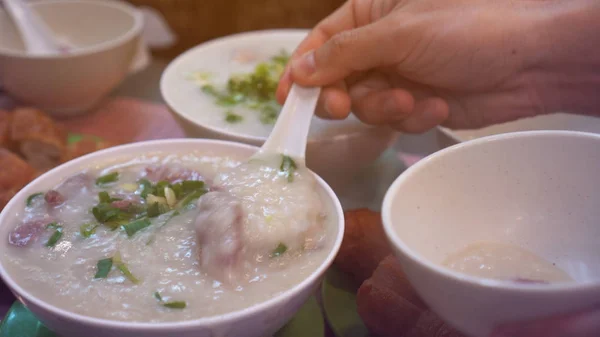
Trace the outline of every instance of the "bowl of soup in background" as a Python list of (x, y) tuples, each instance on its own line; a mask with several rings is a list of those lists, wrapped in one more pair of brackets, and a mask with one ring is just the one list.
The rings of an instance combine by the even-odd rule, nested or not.
[[(261, 123), (259, 115), (255, 111), (248, 109), (223, 107), (215, 103), (214, 97), (203, 92), (200, 85), (189, 78), (195, 74), (205, 73), (212, 76), (211, 82), (221, 90), (232, 75), (251, 72), (258, 63), (264, 62), (284, 51), (291, 54), (307, 34), (307, 30), (270, 30), (236, 34), (204, 43), (184, 53), (170, 63), (162, 75), (160, 87), (162, 95), (170, 110), (190, 137), (230, 140), (258, 146), (262, 145), (272, 129), (272, 124)], [(341, 121), (328, 121), (315, 117), (311, 125), (307, 147), (307, 166), (325, 179), (337, 192), (351, 178), (379, 157), (383, 151), (389, 147), (397, 137), (397, 133), (388, 128), (367, 126), (351, 115), (348, 119)], [(233, 123), (226, 121), (226, 113), (231, 110), (244, 119)]]
[(544, 130), (557, 130), (587, 132), (600, 134), (600, 118), (596, 117), (563, 113), (555, 113), (551, 114), (532, 117), (473, 130), (453, 130), (442, 127), (437, 127), (437, 135), (438, 145), (443, 148), (459, 143), (483, 137), (513, 132)]
[(54, 33), (59, 41), (77, 49), (58, 55), (28, 55), (17, 31), (7, 13), (0, 9), (0, 81), (5, 91), (20, 102), (38, 107), (57, 117), (65, 117), (84, 113), (92, 108), (122, 82), (128, 73), (136, 71), (145, 61), (143, 53), (139, 53), (143, 26), (143, 15), (129, 4), (118, 1), (72, 0), (53, 0), (36, 2), (30, 4)]
[(580, 310), (598, 303), (600, 296), (600, 257), (597, 252), (597, 244), (600, 233), (598, 200), (600, 196), (600, 180), (597, 175), (600, 164), (600, 135), (566, 131), (530, 131), (486, 137), (453, 146), (431, 155), (408, 169), (392, 185), (385, 196), (382, 213), (384, 228), (409, 280), (428, 305), (445, 320), (470, 336), (488, 336), (493, 328), (500, 324), (537, 318)]
[[(6, 239), (1, 240), (0, 275), (12, 292), (49, 328), (64, 337), (143, 336), (260, 336), (272, 334), (284, 325), (313, 293), (339, 249), (343, 234), (343, 213), (337, 197), (322, 179), (305, 169), (303, 178), (296, 171), (294, 179), (310, 179), (323, 204), (324, 232), (322, 245), (288, 254), (277, 246), (265, 264), (250, 267), (262, 270), (255, 279), (224, 288), (222, 279), (213, 279), (197, 266), (193, 236), (189, 236), (190, 217), (196, 217), (194, 208), (159, 214), (148, 226), (129, 226), (138, 220), (132, 219), (120, 229), (111, 232), (107, 222), (94, 227), (85, 224), (94, 222), (102, 201), (98, 188), (107, 188), (110, 205), (131, 201), (144, 195), (145, 183), (131, 175), (143, 166), (144, 178), (174, 182), (183, 179), (215, 181), (216, 173), (231, 169), (252, 155), (258, 149), (248, 145), (216, 140), (184, 139), (151, 141), (120, 146), (97, 152), (66, 163), (42, 175), (19, 192), (0, 214), (0, 235)], [(119, 258), (110, 254), (113, 265), (101, 276), (101, 262), (116, 246)], [(275, 224), (294, 221), (286, 219), (287, 213), (265, 215)], [(45, 220), (38, 233), (42, 238), (29, 235), (28, 231), (37, 223), (32, 218)], [(297, 200), (297, 193), (287, 187), (287, 197)], [(223, 183), (209, 193), (220, 193), (227, 185)], [(172, 169), (162, 170), (155, 165), (167, 165), (175, 165)], [(160, 199), (159, 183), (151, 191)], [(264, 209), (250, 203), (243, 209)], [(183, 311), (177, 301), (188, 301)], [(283, 183), (294, 184), (288, 174)], [(129, 274), (119, 268), (128, 264)], [(130, 191), (132, 199), (119, 192)], [(150, 216), (150, 206), (141, 214)], [(169, 193), (165, 190), (163, 199), (168, 201)], [(94, 200), (94, 205), (86, 205), (86, 200)], [(289, 205), (281, 205), (286, 210), (294, 208)], [(279, 226), (266, 234), (281, 230)], [(35, 217), (38, 211), (45, 215)], [(253, 202), (259, 204), (267, 199)]]

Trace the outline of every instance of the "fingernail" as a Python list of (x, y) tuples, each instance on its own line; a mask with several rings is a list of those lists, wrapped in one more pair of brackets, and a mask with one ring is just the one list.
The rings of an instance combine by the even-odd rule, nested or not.
[(295, 70), (300, 72), (305, 75), (309, 75), (313, 74), (316, 70), (315, 59), (313, 51), (309, 51), (301, 57), (293, 61), (291, 65)]

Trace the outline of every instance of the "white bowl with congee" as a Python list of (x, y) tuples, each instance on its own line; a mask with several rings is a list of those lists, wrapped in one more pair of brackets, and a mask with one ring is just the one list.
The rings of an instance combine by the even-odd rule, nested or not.
[[(275, 100), (275, 90), (281, 73), (290, 55), (307, 34), (308, 30), (266, 30), (232, 35), (204, 43), (184, 53), (169, 64), (162, 76), (160, 86), (161, 93), (170, 110), (190, 137), (230, 140), (258, 146), (262, 145), (271, 131), (281, 108)], [(352, 115), (344, 121), (329, 121), (314, 117), (311, 124), (306, 155), (307, 165), (338, 191), (346, 182), (379, 157), (397, 137), (397, 133), (387, 127), (374, 127), (363, 124)]]
[(529, 131), (486, 137), (453, 146), (431, 155), (405, 171), (393, 184), (385, 196), (382, 211), (384, 227), (408, 279), (427, 304), (445, 320), (470, 336), (489, 336), (491, 331), (500, 325), (577, 312), (600, 303), (600, 255), (598, 251), (600, 208), (600, 181), (598, 175), (600, 164), (600, 135), (566, 131)]
[(278, 156), (266, 161), (245, 161), (258, 149), (247, 145), (215, 140), (182, 140), (144, 142), (116, 147), (91, 154), (62, 165), (41, 176), (18, 193), (0, 214), (0, 276), (15, 295), (48, 327), (61, 336), (196, 337), (262, 337), (272, 335), (286, 323), (313, 293), (339, 249), (343, 234), (343, 215), (339, 201), (326, 183), (311, 171), (294, 164), (290, 157)]

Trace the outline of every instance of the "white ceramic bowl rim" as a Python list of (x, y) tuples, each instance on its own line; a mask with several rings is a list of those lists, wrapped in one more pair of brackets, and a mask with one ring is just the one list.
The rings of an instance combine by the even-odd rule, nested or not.
[[(342, 242), (344, 231), (344, 225), (343, 210), (337, 197), (331, 188), (319, 176), (314, 174), (320, 186), (324, 189), (327, 195), (333, 202), (335, 210), (339, 217), (337, 225), (338, 227), (335, 240), (328, 255), (321, 263), (319, 267), (300, 283), (270, 299), (240, 310), (220, 315), (210, 316), (197, 319), (174, 322), (147, 323), (143, 322), (131, 322), (96, 318), (75, 313), (59, 308), (37, 298), (21, 287), (8, 273), (0, 260), (0, 275), (9, 288), (14, 290), (29, 301), (40, 307), (61, 317), (67, 317), (90, 325), (124, 329), (149, 329), (157, 331), (161, 331), (192, 327), (234, 321), (254, 312), (263, 310), (273, 305), (287, 302), (297, 293), (312, 283), (316, 281), (319, 276), (324, 273), (337, 254)], [(18, 193), (6, 206), (4, 211), (0, 213), (0, 226), (9, 224), (3, 224), (8, 216), (6, 211), (17, 207), (17, 200), (21, 200), (27, 188), (38, 183), (54, 172), (65, 169), (84, 166), (88, 162), (92, 162), (102, 157), (106, 157), (111, 153), (117, 154), (121, 152), (143, 146), (151, 147), (156, 151), (161, 151), (161, 146), (169, 145), (206, 144), (223, 145), (254, 150), (259, 150), (254, 146), (228, 141), (205, 139), (169, 139), (148, 141), (123, 145), (110, 148), (92, 153), (73, 160), (49, 171), (38, 177)]]
[(440, 276), (457, 282), (470, 283), (475, 286), (518, 291), (548, 293), (557, 291), (568, 292), (600, 288), (600, 280), (596, 281), (542, 284), (513, 283), (475, 277), (451, 270), (429, 260), (407, 245), (396, 231), (392, 219), (392, 210), (394, 198), (398, 195), (403, 184), (408, 181), (422, 169), (426, 166), (468, 148), (482, 145), (486, 143), (518, 138), (526, 139), (549, 136), (594, 139), (600, 144), (600, 135), (592, 133), (573, 131), (523, 131), (483, 137), (457, 144), (441, 150), (421, 160), (402, 173), (391, 185), (384, 198), (382, 208), (382, 218), (385, 233), (392, 245), (402, 252), (405, 257)]
[(34, 55), (0, 47), (0, 54), (27, 59), (66, 59), (84, 56), (111, 49), (125, 43), (141, 33), (144, 25), (144, 19), (142, 13), (130, 4), (121, 1), (109, 0), (46, 0), (41, 2), (34, 2), (28, 3), (32, 6), (50, 6), (57, 3), (66, 4), (88, 4), (114, 8), (122, 11), (132, 16), (134, 23), (130, 30), (113, 39), (109, 40), (83, 48), (78, 48), (72, 52), (64, 54), (52, 55)]
[[(234, 40), (257, 36), (286, 33), (290, 34), (299, 33), (307, 33), (311, 30), (305, 29), (272, 29), (270, 30), (259, 30), (239, 33), (213, 39), (202, 43), (188, 50), (181, 54), (172, 61), (169, 64), (162, 73), (160, 83), (160, 90), (164, 100), (171, 110), (183, 119), (192, 124), (199, 125), (213, 132), (221, 134), (230, 138), (238, 138), (246, 142), (260, 143), (265, 141), (268, 137), (255, 136), (244, 133), (239, 133), (217, 127), (213, 125), (199, 121), (179, 112), (173, 108), (175, 105), (170, 97), (166, 94), (168, 85), (166, 78), (166, 74), (174, 72), (177, 65), (189, 55), (194, 53), (199, 49), (203, 49), (210, 46), (230, 40)], [(314, 137), (309, 135), (308, 143), (317, 142), (321, 143), (324, 140), (329, 140), (336, 137), (348, 137), (352, 135), (357, 135), (368, 131), (375, 126), (368, 126), (370, 127), (359, 130), (353, 132), (340, 134), (330, 138)]]

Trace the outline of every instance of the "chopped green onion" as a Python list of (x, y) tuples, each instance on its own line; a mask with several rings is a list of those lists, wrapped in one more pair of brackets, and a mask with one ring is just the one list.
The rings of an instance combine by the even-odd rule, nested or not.
[(96, 181), (96, 185), (100, 186), (103, 185), (113, 183), (119, 180), (119, 173), (117, 172), (113, 172), (108, 174), (97, 178)]
[(45, 194), (41, 192), (38, 193), (35, 193), (29, 196), (26, 200), (26, 206), (29, 207), (32, 205), (33, 200), (40, 196), (42, 196)]
[(285, 174), (287, 178), (288, 182), (292, 182), (294, 178), (294, 172), (295, 172), (297, 168), (296, 164), (292, 158), (288, 156), (284, 155), (282, 158), (282, 162), (280, 166), (280, 171), (285, 173)]
[(136, 220), (122, 226), (123, 228), (126, 232), (128, 236), (129, 237), (133, 236), (135, 233), (151, 225), (151, 221), (147, 218), (143, 218), (143, 219)]
[(148, 217), (152, 217), (150, 218), (156, 217), (169, 211), (170, 210), (169, 206), (162, 203), (157, 202), (153, 202), (147, 209), (147, 213)]
[(285, 244), (281, 243), (272, 251), (271, 256), (272, 257), (278, 257), (282, 255), (287, 251), (287, 247)]
[(87, 238), (94, 234), (98, 226), (98, 225), (91, 224), (87, 223), (80, 226), (80, 233), (82, 237)]
[(106, 278), (111, 270), (113, 265), (113, 259), (111, 258), (108, 258), (100, 260), (97, 263), (97, 271), (94, 277), (95, 279), (102, 278)]
[(94, 216), (99, 222), (103, 223), (111, 221), (118, 220), (121, 216), (122, 211), (114, 207), (107, 203), (101, 203), (94, 207), (93, 206), (92, 212)]
[(205, 185), (203, 181), (186, 180), (171, 186), (177, 197), (177, 198), (181, 198), (186, 195), (197, 190), (205, 189)]
[(197, 190), (187, 195), (181, 200), (179, 201), (175, 207), (177, 209), (181, 209), (187, 207), (190, 203), (196, 199), (200, 198), (202, 195), (206, 193), (206, 191), (204, 190)]
[(54, 232), (45, 245), (47, 247), (54, 247), (58, 241), (59, 241), (63, 234), (63, 227), (55, 223), (51, 223), (46, 226), (46, 229), (52, 229), (56, 230)]
[(171, 301), (173, 302), (168, 302), (161, 304), (165, 307), (173, 309), (182, 309), (186, 308), (186, 302), (184, 301)]
[(148, 194), (153, 194), (153, 191), (152, 184), (149, 180), (145, 179), (140, 179), (138, 182), (142, 188), (141, 193), (140, 191), (140, 196), (145, 199), (146, 198)]
[(117, 268), (121, 271), (123, 275), (133, 283), (135, 284), (139, 284), (140, 280), (135, 277), (128, 268), (122, 260), (119, 252), (118, 252), (113, 256), (113, 260)]
[(162, 306), (173, 309), (182, 309), (186, 308), (186, 302), (184, 301), (176, 301), (164, 302), (163, 299), (159, 293), (160, 292), (154, 292), (154, 297), (160, 302)]
[(105, 191), (103, 191), (98, 193), (99, 202), (102, 203), (110, 203), (114, 201), (118, 201), (123, 199), (118, 198), (114, 198), (110, 197), (109, 193)]
[(165, 189), (166, 187), (170, 187), (172, 185), (167, 181), (160, 181), (155, 185), (154, 190), (154, 195), (158, 196), (159, 197), (165, 197)]
[(231, 111), (228, 111), (226, 112), (225, 121), (232, 124), (238, 123), (243, 121), (243, 117), (242, 116)]

